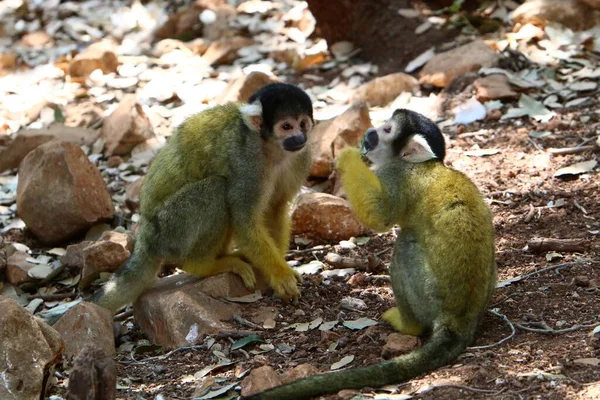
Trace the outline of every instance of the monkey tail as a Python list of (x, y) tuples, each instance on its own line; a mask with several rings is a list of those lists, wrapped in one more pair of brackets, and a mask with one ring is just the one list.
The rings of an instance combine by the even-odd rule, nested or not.
[(153, 284), (162, 265), (162, 261), (159, 257), (147, 253), (145, 247), (136, 243), (133, 254), (111, 277), (102, 288), (93, 294), (89, 301), (105, 308), (114, 313), (120, 308), (135, 301), (142, 293), (147, 288)]
[(336, 393), (344, 389), (359, 389), (365, 387), (379, 387), (407, 380), (448, 364), (459, 356), (467, 346), (467, 341), (462, 339), (445, 327), (439, 327), (432, 335), (429, 341), (423, 346), (407, 354), (374, 365), (335, 372), (315, 375), (264, 391), (251, 396), (241, 398), (245, 400), (295, 400), (306, 399), (327, 394)]

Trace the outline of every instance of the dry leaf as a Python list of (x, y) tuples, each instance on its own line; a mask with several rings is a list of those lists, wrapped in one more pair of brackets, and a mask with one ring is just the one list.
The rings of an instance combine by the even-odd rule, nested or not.
[(330, 369), (332, 370), (336, 370), (341, 368), (349, 364), (354, 360), (354, 356), (353, 355), (349, 355), (344, 357), (339, 361), (331, 365)]
[(595, 168), (597, 164), (597, 160), (590, 160), (576, 163), (566, 167), (562, 168), (555, 172), (554, 177), (557, 177), (567, 175), (577, 175), (591, 171)]

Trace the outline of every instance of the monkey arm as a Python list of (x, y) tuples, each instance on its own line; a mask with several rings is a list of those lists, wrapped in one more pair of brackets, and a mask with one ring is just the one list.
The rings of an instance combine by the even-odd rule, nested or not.
[(360, 151), (355, 148), (346, 148), (338, 155), (337, 168), (341, 174), (341, 181), (351, 206), (353, 210), (361, 221), (368, 227), (379, 232), (389, 230), (393, 224), (393, 220), (390, 210), (393, 208), (389, 206), (389, 198), (381, 182), (374, 172), (369, 169), (361, 159)]

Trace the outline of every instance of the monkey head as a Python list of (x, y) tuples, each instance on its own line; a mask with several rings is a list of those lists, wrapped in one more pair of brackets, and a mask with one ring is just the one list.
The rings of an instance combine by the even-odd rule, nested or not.
[(294, 85), (282, 83), (275, 83), (264, 86), (250, 97), (248, 106), (243, 107), (242, 111), (247, 121), (250, 116), (250, 123), (261, 135), (264, 140), (276, 140), (285, 151), (295, 152), (305, 147), (308, 139), (307, 135), (314, 125), (312, 103), (308, 95), (301, 89)]
[(419, 113), (405, 109), (396, 109), (389, 120), (379, 127), (367, 129), (361, 144), (361, 153), (377, 166), (399, 158), (412, 163), (418, 163), (433, 159), (443, 162), (445, 155), (445, 143), (443, 135), (435, 123)]

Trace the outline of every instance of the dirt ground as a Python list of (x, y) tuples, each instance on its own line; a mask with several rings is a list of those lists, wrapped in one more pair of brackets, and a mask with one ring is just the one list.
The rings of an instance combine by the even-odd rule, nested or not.
[[(582, 159), (594, 158), (590, 153), (549, 157), (543, 148), (574, 146), (595, 135), (600, 119), (598, 103), (559, 114), (560, 121), (551, 138), (533, 139), (528, 136), (529, 131), (544, 129), (527, 122), (517, 129), (514, 123), (483, 122), (469, 131), (479, 135), (462, 135), (447, 129), (448, 145), (448, 162), (466, 173), (478, 184), (491, 206), (496, 230), (497, 258), (500, 283), (559, 263), (564, 267), (546, 270), (496, 290), (491, 308), (506, 316), (511, 324), (557, 331), (543, 333), (529, 332), (519, 328), (511, 336), (511, 327), (502, 318), (489, 314), (484, 319), (475, 346), (492, 345), (509, 336), (504, 343), (485, 349), (470, 349), (451, 365), (397, 386), (398, 393), (410, 394), (419, 399), (591, 399), (600, 397), (600, 368), (589, 365), (581, 365), (573, 360), (600, 357), (600, 345), (590, 337), (591, 326), (600, 323), (600, 302), (598, 242), (600, 203), (597, 177), (593, 174), (572, 179), (553, 178), (553, 172), (560, 167)], [(273, 306), (280, 314), (277, 329), (261, 331), (260, 335), (268, 344), (292, 346), (291, 352), (271, 351), (252, 356), (247, 353), (258, 346), (253, 344), (227, 354), (234, 363), (210, 373), (215, 379), (232, 377), (242, 371), (269, 364), (281, 373), (303, 363), (309, 363), (323, 371), (347, 354), (356, 356), (351, 366), (368, 365), (382, 360), (382, 348), (391, 329), (386, 324), (355, 331), (338, 326), (326, 334), (318, 330), (301, 333), (279, 328), (281, 320), (287, 323), (308, 322), (316, 318), (345, 320), (366, 317), (376, 319), (394, 302), (384, 267), (377, 270), (361, 273), (363, 279), (351, 286), (347, 281), (310, 277), (302, 284), (303, 295), (297, 306), (283, 304), (279, 299), (267, 296), (248, 309)], [(178, 399), (191, 398), (199, 383), (185, 382), (182, 378), (218, 361), (211, 351), (192, 349), (176, 352), (166, 359), (150, 358), (158, 353), (140, 355), (132, 362), (128, 353), (120, 353), (118, 368), (119, 384), (126, 388), (119, 390), (119, 398), (128, 399), (153, 398), (160, 393), (165, 398)], [(526, 250), (527, 243), (534, 237), (587, 239), (591, 245), (582, 253), (561, 253), (563, 258), (549, 262), (545, 253), (536, 254)], [(368, 243), (349, 254), (365, 257), (377, 253), (384, 263), (389, 262), (394, 234), (374, 235)], [(351, 311), (341, 308), (340, 301), (345, 296), (358, 297), (368, 304), (367, 311)], [(498, 154), (487, 157), (467, 157), (461, 154), (476, 144), (501, 150)], [(317, 251), (295, 258), (301, 262), (324, 258), (325, 251)], [(234, 339), (216, 336), (216, 343), (228, 350)], [(142, 339), (134, 327), (122, 340)], [(329, 352), (328, 347), (338, 340), (337, 351)], [(586, 124), (578, 123), (581, 116), (591, 117)], [(365, 395), (374, 391), (363, 389)], [(327, 399), (340, 398), (334, 394)]]

